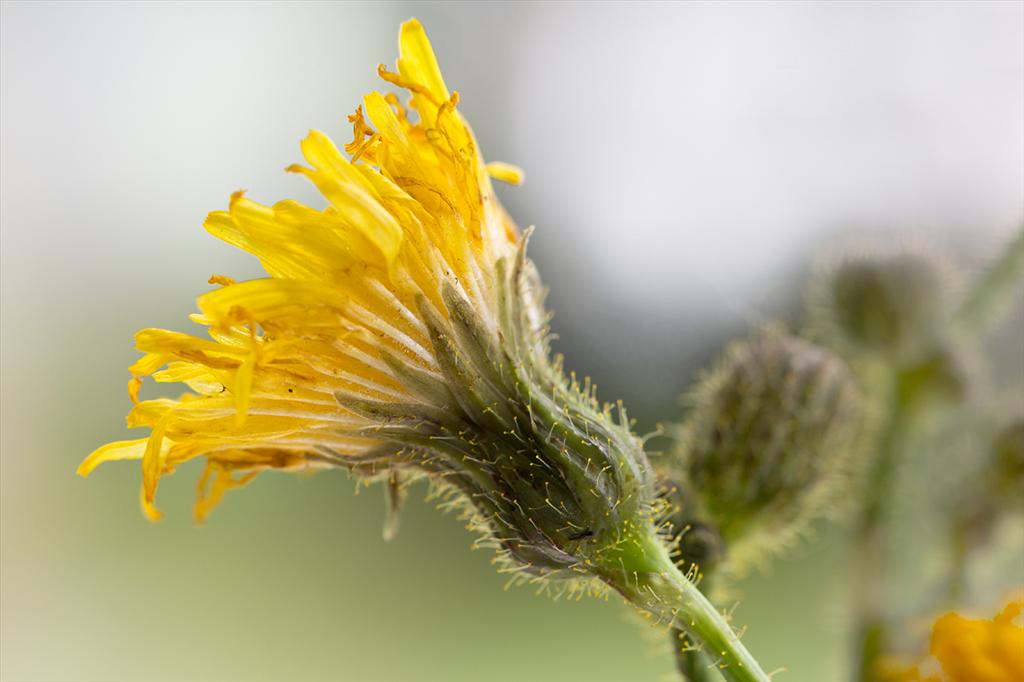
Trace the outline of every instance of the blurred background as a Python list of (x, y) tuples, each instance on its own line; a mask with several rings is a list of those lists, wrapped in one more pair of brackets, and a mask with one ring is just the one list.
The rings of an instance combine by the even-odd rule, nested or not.
[[(648, 630), (619, 600), (555, 603), (524, 588), (508, 590), (460, 524), (413, 498), (395, 542), (380, 541), (383, 500), (378, 489), (360, 490), (342, 472), (306, 477), (268, 474), (226, 502), (203, 528), (194, 527), (190, 511), (198, 462), (160, 486), (166, 521), (153, 526), (138, 513), (138, 467), (107, 465), (83, 482), (74, 468), (96, 445), (133, 435), (123, 427), (133, 331), (146, 326), (192, 331), (186, 318), (211, 272), (245, 279), (260, 275), (256, 260), (207, 236), (200, 222), (239, 188), (265, 204), (287, 197), (316, 203), (310, 188), (281, 169), (299, 158), (298, 142), (311, 127), (348, 141), (346, 116), (377, 82), (375, 65), (395, 62), (398, 23), (415, 14), (425, 23), (446, 76), (488, 157), (525, 167), (527, 184), (500, 192), (519, 224), (538, 226), (531, 250), (550, 289), (557, 344), (573, 370), (595, 377), (604, 400), (624, 399), (643, 432), (679, 414), (678, 396), (724, 341), (765, 320), (793, 314), (815, 253), (847, 230), (912, 233), (953, 247), (970, 263), (982, 263), (1024, 218), (1024, 6), (1020, 3), (280, 3), (2, 3), (2, 11), (2, 168), (2, 467), (0, 675), (4, 680), (656, 680), (670, 678), (672, 663), (662, 633)], [(749, 626), (744, 640), (769, 670), (785, 666), (789, 682), (841, 682), (846, 654), (843, 537), (826, 526), (816, 539), (747, 581), (734, 621)], [(1020, 347), (1010, 341), (1006, 369), (1019, 384), (1024, 368)]]

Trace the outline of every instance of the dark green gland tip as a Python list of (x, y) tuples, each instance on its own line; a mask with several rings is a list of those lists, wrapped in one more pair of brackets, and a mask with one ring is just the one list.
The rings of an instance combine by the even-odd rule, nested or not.
[(700, 521), (719, 532), (729, 547), (763, 533), (765, 542), (778, 544), (781, 535), (821, 512), (829, 500), (828, 494), (845, 473), (848, 434), (857, 417), (859, 403), (853, 379), (844, 362), (829, 351), (799, 338), (768, 331), (750, 340), (732, 344), (714, 370), (692, 394), (693, 410), (680, 430), (675, 462), (681, 466), (684, 522)]

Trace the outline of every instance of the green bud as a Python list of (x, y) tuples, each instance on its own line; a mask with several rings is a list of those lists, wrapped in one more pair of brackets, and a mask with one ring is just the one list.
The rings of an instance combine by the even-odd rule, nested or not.
[(688, 515), (713, 525), (728, 546), (730, 567), (738, 569), (765, 549), (777, 548), (806, 526), (806, 522), (823, 512), (845, 471), (848, 436), (856, 419), (858, 402), (853, 380), (844, 362), (832, 353), (805, 340), (768, 330), (749, 341), (732, 343), (716, 367), (692, 393), (693, 411), (679, 430), (676, 457), (682, 464), (686, 499), (693, 500)]
[(880, 354), (900, 365), (925, 361), (946, 328), (951, 314), (951, 270), (939, 257), (925, 251), (900, 250), (894, 253), (849, 255), (824, 268), (810, 294), (810, 322), (813, 332), (828, 344), (847, 352)]

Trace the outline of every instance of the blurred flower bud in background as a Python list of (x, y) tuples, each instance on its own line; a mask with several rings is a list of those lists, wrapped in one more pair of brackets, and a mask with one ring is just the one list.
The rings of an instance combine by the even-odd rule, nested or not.
[(677, 444), (670, 466), (682, 470), (683, 514), (689, 524), (697, 520), (711, 525), (724, 539), (730, 570), (741, 570), (750, 561), (785, 546), (811, 519), (826, 511), (836, 484), (845, 477), (849, 437), (858, 415), (858, 398), (852, 377), (844, 362), (829, 351), (807, 341), (775, 331), (764, 331), (750, 340), (733, 343), (689, 397), (694, 407), (676, 433)]
[(811, 335), (846, 355), (874, 355), (904, 368), (931, 361), (948, 330), (955, 300), (957, 272), (944, 256), (932, 248), (915, 245), (899, 245), (873, 242), (859, 245), (854, 243), (840, 245), (819, 267), (817, 278), (812, 281), (808, 297), (808, 322)]
[(936, 266), (918, 255), (902, 254), (895, 257), (876, 261), (852, 260), (839, 268), (830, 283), (833, 308), (839, 328), (852, 342), (871, 350), (894, 351), (896, 355), (913, 357), (928, 345), (942, 324), (945, 313), (941, 292), (946, 284)]

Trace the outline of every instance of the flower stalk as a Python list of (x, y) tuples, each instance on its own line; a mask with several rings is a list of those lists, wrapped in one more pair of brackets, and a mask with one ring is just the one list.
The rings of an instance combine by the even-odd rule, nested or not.
[(739, 637), (720, 612), (698, 588), (694, 582), (686, 577), (671, 558), (665, 545), (657, 536), (640, 534), (633, 541), (625, 543), (609, 554), (604, 565), (595, 567), (597, 573), (629, 601), (655, 618), (657, 622), (689, 632), (700, 643), (703, 653), (710, 659), (716, 661), (717, 667), (728, 682), (767, 682), (769, 677), (742, 643)]
[(890, 502), (901, 445), (906, 429), (905, 416), (906, 412), (897, 397), (877, 454), (872, 462), (864, 486), (865, 498), (854, 528), (854, 552), (857, 574), (854, 634), (856, 681), (861, 682), (872, 682), (877, 679), (876, 662), (888, 651), (887, 616), (887, 600), (884, 588), (889, 569), (886, 559), (885, 542), (885, 512)]
[[(709, 657), (703, 647), (693, 646), (686, 630), (678, 625), (674, 625), (669, 634), (670, 645), (675, 658), (677, 670), (680, 674), (684, 682), (713, 682), (719, 678), (712, 671), (716, 666), (710, 662)], [(710, 572), (701, 572), (699, 584), (703, 591), (709, 591)], [(696, 565), (691, 564), (691, 571), (697, 571)], [(695, 573), (687, 572), (688, 577)]]

